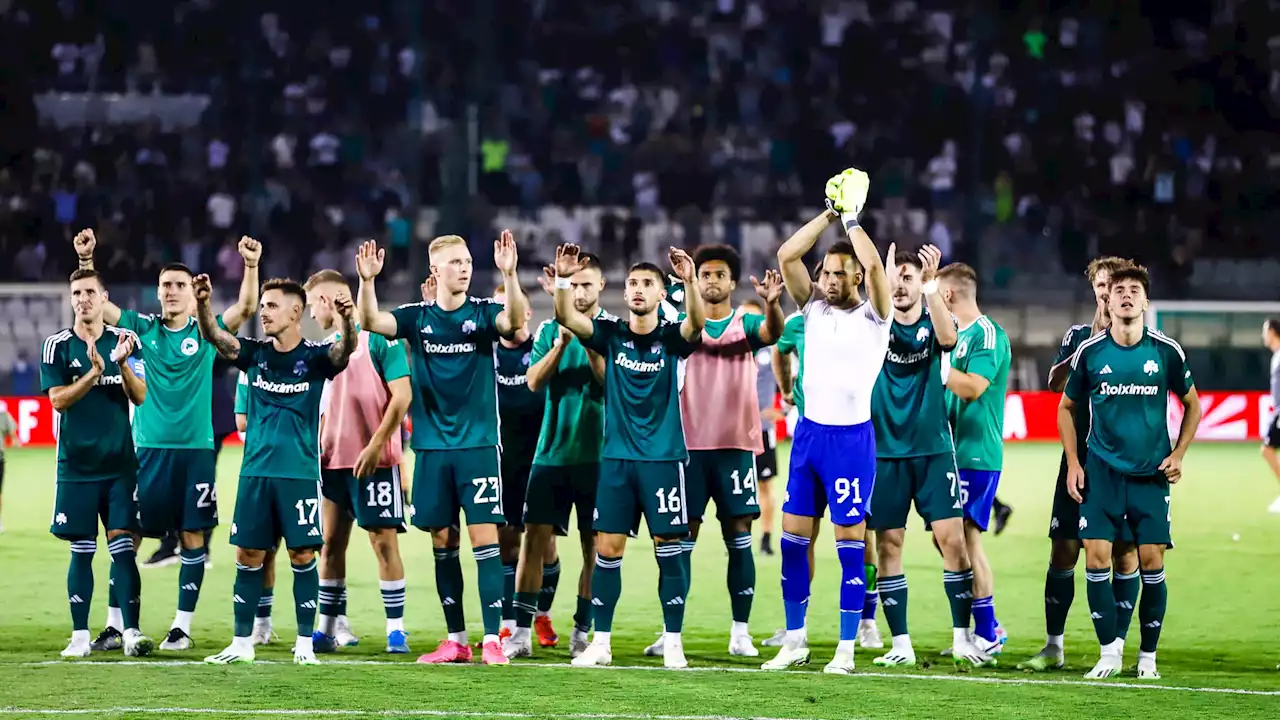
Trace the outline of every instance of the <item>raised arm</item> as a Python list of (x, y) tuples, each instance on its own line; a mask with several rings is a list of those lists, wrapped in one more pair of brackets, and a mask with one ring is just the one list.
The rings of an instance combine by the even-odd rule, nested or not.
[(840, 217), (835, 211), (828, 209), (804, 225), (782, 244), (777, 253), (781, 276), (788, 294), (800, 308), (804, 308), (812, 295), (813, 280), (809, 270), (804, 264), (803, 257), (811, 250), (822, 233)]
[(692, 259), (684, 250), (673, 247), (669, 249), (669, 257), (673, 270), (688, 290), (685, 294), (685, 317), (681, 323), (681, 334), (686, 340), (691, 342), (700, 338), (706, 320), (704, 303), (696, 287), (695, 267)]
[(130, 402), (137, 407), (145, 402), (147, 390), (145, 380), (137, 376), (128, 361), (129, 356), (136, 350), (135, 337), (132, 333), (120, 332), (116, 347), (112, 353), (112, 361), (117, 363), (125, 392)]
[(202, 336), (214, 346), (220, 356), (228, 360), (234, 361), (238, 358), (240, 350), (240, 344), (235, 335), (219, 326), (211, 307), (211, 283), (208, 275), (202, 274), (193, 278), (193, 291), (195, 295), (197, 306), (197, 322)]
[(360, 279), (357, 296), (358, 320), (363, 329), (390, 338), (398, 337), (398, 323), (394, 315), (388, 312), (379, 311), (374, 284), (374, 280), (383, 267), (385, 259), (385, 250), (377, 248), (376, 243), (372, 241), (367, 241), (361, 244), (357, 254), (357, 269)]
[[(91, 228), (87, 228), (77, 233), (73, 239), (73, 245), (78, 257), (78, 269), (94, 269), (93, 254), (96, 247), (96, 238)], [(121, 318), (121, 308), (108, 299), (103, 301), (103, 317), (105, 322), (110, 325), (118, 325)]]
[(920, 249), (919, 257), (922, 265), (923, 292), (937, 343), (943, 350), (948, 351), (955, 347), (958, 335), (955, 321), (938, 288), (936, 277), (941, 259), (941, 252), (934, 245), (927, 245)]
[(221, 318), (228, 331), (234, 335), (243, 325), (257, 310), (259, 298), (259, 276), (258, 267), (262, 251), (261, 243), (247, 236), (242, 236), (237, 248), (244, 261), (243, 276), (237, 301), (222, 313)]
[(514, 237), (510, 230), (504, 230), (494, 244), (494, 253), (495, 263), (502, 275), (506, 299), (504, 310), (497, 316), (496, 323), (498, 332), (503, 338), (512, 339), (520, 328), (525, 324), (529, 306), (528, 299), (521, 290), (517, 273), (518, 254)]
[(328, 358), (334, 368), (340, 372), (346, 368), (358, 344), (358, 330), (354, 321), (354, 306), (347, 290), (343, 288), (336, 293), (333, 301), (334, 307), (338, 314), (340, 336), (338, 341), (332, 344), (328, 352)]
[(594, 334), (594, 325), (591, 318), (576, 309), (572, 297), (572, 288), (569, 279), (581, 268), (580, 249), (577, 245), (565, 244), (557, 248), (555, 264), (556, 275), (554, 299), (555, 315), (557, 322), (582, 340), (589, 340)]
[(891, 282), (872, 240), (860, 226), (858, 218), (865, 204), (870, 183), (868, 174), (855, 168), (850, 168), (829, 180), (826, 187), (829, 208), (840, 213), (840, 219), (854, 248), (855, 256), (864, 269), (868, 299), (879, 317), (883, 319), (889, 319), (893, 310)]
[(785, 317), (780, 304), (780, 298), (782, 290), (782, 278), (780, 272), (773, 270), (767, 270), (763, 282), (759, 281), (754, 277), (750, 277), (757, 294), (761, 299), (764, 309), (765, 318), (759, 332), (761, 342), (765, 345), (773, 345), (781, 338), (785, 325)]

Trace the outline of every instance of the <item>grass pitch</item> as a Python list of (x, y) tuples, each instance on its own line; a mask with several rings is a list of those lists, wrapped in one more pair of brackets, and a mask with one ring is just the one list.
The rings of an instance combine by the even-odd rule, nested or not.
[[(349, 564), (349, 615), (362, 645), (324, 658), (322, 667), (300, 668), (289, 664), (293, 622), (288, 571), (281, 567), (274, 621), (283, 640), (260, 651), (254, 667), (206, 667), (198, 661), (224, 646), (231, 636), (232, 551), (219, 531), (193, 631), (197, 648), (128, 663), (117, 652), (69, 662), (57, 659), (70, 631), (65, 596), (66, 545), (47, 533), (54, 488), (53, 451), (22, 448), (8, 453), (0, 568), (0, 717), (178, 718), (188, 716), (227, 718), (332, 717), (580, 718), (718, 720), (732, 718), (932, 718), (946, 716), (997, 718), (1275, 718), (1280, 717), (1280, 518), (1264, 511), (1277, 490), (1252, 445), (1199, 445), (1190, 452), (1185, 480), (1174, 489), (1176, 551), (1168, 555), (1170, 601), (1160, 652), (1161, 681), (1141, 684), (1129, 673), (1113, 681), (1086, 684), (1081, 677), (1097, 657), (1080, 570), (1067, 636), (1067, 670), (1037, 675), (1021, 673), (1012, 666), (1039, 649), (1043, 639), (1042, 585), (1049, 547), (1045, 534), (1059, 449), (1047, 444), (1008, 445), (1001, 496), (1016, 509), (1008, 532), (987, 544), (996, 574), (997, 615), (1012, 636), (999, 668), (961, 675), (944, 661), (903, 672), (880, 671), (869, 662), (878, 651), (858, 650), (859, 673), (846, 678), (819, 673), (834, 649), (838, 624), (836, 562), (829, 531), (822, 537), (809, 622), (815, 667), (782, 675), (758, 672), (759, 663), (727, 656), (729, 612), (724, 580), (725, 551), (715, 528), (706, 528), (696, 553), (684, 640), (692, 669), (673, 673), (640, 653), (662, 626), (651, 546), (646, 539), (630, 542), (624, 572), (624, 592), (614, 630), (614, 669), (569, 669), (567, 643), (580, 558), (571, 540), (562, 541), (562, 587), (553, 613), (563, 646), (507, 668), (418, 666), (411, 661), (443, 637), (444, 623), (433, 586), (430, 539), (416, 530), (401, 539), (409, 587), (406, 619), (414, 655), (391, 658), (382, 653), (383, 621), (374, 562), (360, 535), (353, 538)], [(906, 569), (911, 586), (911, 629), (918, 656), (928, 662), (951, 640), (940, 562), (916, 519), (907, 538)], [(143, 630), (159, 640), (168, 628), (176, 601), (177, 567), (143, 571)], [(782, 624), (778, 557), (759, 557), (753, 629), (758, 642)], [(234, 447), (220, 458), (219, 487), (224, 523), (230, 519), (239, 459)], [(92, 626), (96, 634), (104, 619), (108, 556), (101, 542)], [(473, 563), (463, 561), (468, 576), (467, 609), (472, 637), (480, 636)], [(1127, 660), (1135, 662), (1136, 618)]]

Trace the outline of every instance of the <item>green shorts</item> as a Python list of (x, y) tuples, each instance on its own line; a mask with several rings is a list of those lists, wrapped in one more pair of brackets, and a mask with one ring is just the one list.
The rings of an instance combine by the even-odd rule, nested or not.
[(275, 550), (282, 537), (287, 548), (293, 550), (318, 548), (323, 545), (321, 513), (322, 495), (319, 482), (314, 480), (240, 476), (230, 537), (230, 544), (244, 549)]
[(876, 530), (905, 529), (913, 501), (917, 512), (924, 520), (926, 525), (946, 519), (963, 517), (963, 506), (959, 495), (958, 476), (954, 455), (949, 453), (903, 458), (883, 458), (877, 460), (875, 481), (870, 506), (869, 526)]
[(742, 517), (759, 517), (757, 486), (756, 458), (753, 452), (737, 449), (718, 450), (695, 450), (689, 452), (689, 460), (685, 474), (686, 491), (689, 503), (688, 516), (698, 521), (702, 520), (709, 502), (714, 499), (717, 507), (717, 519), (722, 521)]
[(60, 539), (71, 540), (97, 538), (99, 518), (105, 531), (126, 530), (134, 533), (138, 531), (135, 475), (131, 472), (114, 478), (92, 481), (68, 481), (56, 483), (55, 504), (51, 521), (50, 532)]
[(148, 537), (161, 537), (172, 531), (199, 531), (218, 526), (217, 497), (215, 483), (215, 452), (210, 449), (138, 448), (136, 452), (138, 460), (138, 517), (142, 534)]
[(592, 528), (600, 467), (598, 463), (565, 466), (533, 465), (530, 472), (525, 500), (523, 523), (530, 525), (551, 525), (558, 535), (565, 536), (569, 533), (570, 513), (576, 510), (579, 532), (590, 533)]
[(531, 448), (523, 448), (517, 447), (509, 449), (505, 444), (501, 452), (500, 464), (503, 493), (503, 508), (506, 525), (518, 528), (523, 526), (527, 487), (531, 473), (533, 453)]
[(378, 468), (373, 475), (363, 478), (354, 477), (352, 469), (322, 470), (322, 492), (324, 499), (334, 503), (348, 517), (352, 518), (362, 529), (371, 530), (387, 528), (403, 529), (405, 525), (405, 503), (401, 488), (399, 467)]
[[(1065, 452), (1061, 457), (1052, 506), (1052, 512), (1048, 536), (1052, 539), (1077, 541), (1081, 540), (1079, 526), (1081, 504), (1069, 495), (1066, 484), (1067, 463)], [(1131, 543), (1133, 539), (1132, 531), (1127, 524), (1122, 524), (1118, 529), (1115, 542)], [(1088, 456), (1085, 451), (1084, 460), (1087, 466)]]
[(630, 535), (638, 528), (640, 517), (644, 518), (652, 536), (661, 537), (684, 536), (688, 531), (688, 519), (685, 486), (685, 464), (678, 461), (646, 461), (601, 459), (593, 526), (596, 532)]
[(499, 450), (495, 447), (449, 450), (417, 450), (412, 492), (414, 512), (412, 522), (415, 527), (430, 530), (458, 526), (461, 511), (465, 511), (468, 525), (504, 523), (502, 479), (500, 473)]
[[(1079, 507), (1078, 533), (1081, 540), (1133, 541), (1139, 545), (1171, 545), (1171, 522), (1170, 487), (1166, 477), (1160, 472), (1150, 475), (1134, 475), (1116, 470), (1092, 454), (1086, 460), (1086, 480), (1082, 503)], [(1132, 535), (1126, 537), (1125, 530)]]

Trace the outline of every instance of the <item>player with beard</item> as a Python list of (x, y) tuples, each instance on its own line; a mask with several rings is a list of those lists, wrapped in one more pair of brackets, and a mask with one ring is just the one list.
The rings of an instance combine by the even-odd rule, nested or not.
[[(614, 612), (621, 594), (621, 565), (628, 535), (637, 529), (642, 515), (653, 537), (660, 575), (658, 590), (664, 618), (664, 667), (687, 668), (681, 636), (689, 577), (680, 542), (688, 534), (688, 510), (684, 473), (688, 456), (681, 419), (677, 364), (694, 351), (706, 320), (700, 293), (687, 293), (685, 319), (676, 324), (660, 318), (658, 308), (665, 295), (663, 273), (655, 264), (641, 263), (632, 267), (623, 286), (630, 317), (625, 321), (606, 314), (592, 319), (577, 308), (572, 298), (573, 278), (584, 269), (577, 246), (565, 244), (557, 250), (555, 290), (556, 318), (588, 348), (605, 357), (605, 424), (609, 429), (602, 448), (595, 521), (597, 557), (592, 580), (595, 632), (592, 643), (572, 663), (581, 667), (608, 665), (612, 662), (611, 635)], [(668, 255), (673, 269), (688, 288), (694, 281), (694, 261), (683, 251), (672, 247)]]
[[(691, 554), (709, 501), (714, 500), (728, 557), (727, 580), (732, 618), (728, 651), (731, 656), (758, 657), (748, 629), (755, 584), (755, 563), (752, 551), (751, 523), (759, 514), (755, 458), (763, 449), (756, 383), (757, 367), (754, 353), (774, 343), (783, 331), (784, 316), (779, 302), (782, 290), (781, 277), (776, 271), (767, 271), (763, 281), (751, 277), (757, 295), (764, 301), (765, 313), (760, 315), (733, 309), (733, 296), (742, 266), (737, 252), (724, 244), (699, 247), (693, 257), (697, 279), (692, 291), (700, 295), (707, 317), (697, 350), (685, 362), (685, 379), (681, 389), (681, 409), (689, 460), (685, 477), (691, 537), (683, 554), (686, 572), (691, 574)], [(646, 655), (663, 655), (662, 639), (645, 650)]]

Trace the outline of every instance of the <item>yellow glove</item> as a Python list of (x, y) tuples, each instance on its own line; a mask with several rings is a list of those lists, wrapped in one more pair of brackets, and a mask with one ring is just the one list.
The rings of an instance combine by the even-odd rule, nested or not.
[(829, 207), (843, 215), (852, 215), (856, 218), (861, 212), (865, 204), (869, 188), (869, 176), (864, 171), (854, 168), (849, 168), (827, 180), (825, 191)]

